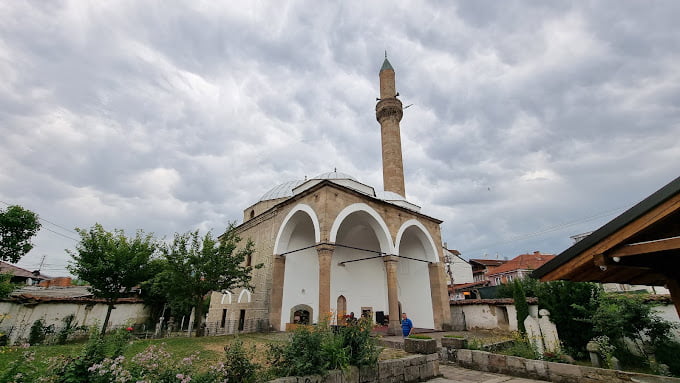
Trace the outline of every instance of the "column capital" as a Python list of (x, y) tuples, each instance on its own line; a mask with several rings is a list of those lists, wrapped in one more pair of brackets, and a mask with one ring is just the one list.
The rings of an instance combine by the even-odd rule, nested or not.
[(336, 247), (334, 243), (320, 243), (316, 245), (316, 249), (318, 253), (327, 252), (331, 252), (331, 253), (335, 250), (335, 246)]
[(400, 258), (395, 255), (386, 255), (382, 257), (382, 258), (384, 262), (398, 262)]

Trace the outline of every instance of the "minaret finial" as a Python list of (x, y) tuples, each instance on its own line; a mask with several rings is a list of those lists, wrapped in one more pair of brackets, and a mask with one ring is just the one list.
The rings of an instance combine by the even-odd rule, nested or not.
[(387, 50), (385, 50), (385, 59), (387, 59)]

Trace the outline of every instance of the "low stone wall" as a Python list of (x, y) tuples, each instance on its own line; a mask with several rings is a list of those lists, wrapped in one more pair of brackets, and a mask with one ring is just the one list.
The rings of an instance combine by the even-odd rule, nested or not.
[(360, 368), (352, 366), (346, 371), (334, 370), (325, 376), (285, 377), (270, 381), (270, 383), (362, 383), (395, 382), (415, 382), (427, 380), (440, 375), (439, 370), (439, 358), (438, 354), (432, 354), (428, 355), (411, 355), (404, 358), (380, 361), (377, 366), (360, 367)]
[(442, 348), (440, 352), (440, 359), (455, 363), (463, 367), (484, 371), (500, 373), (514, 376), (544, 380), (560, 383), (564, 382), (601, 383), (637, 382), (650, 383), (680, 383), (680, 379), (675, 378), (629, 372), (543, 361), (491, 353), (477, 350)]

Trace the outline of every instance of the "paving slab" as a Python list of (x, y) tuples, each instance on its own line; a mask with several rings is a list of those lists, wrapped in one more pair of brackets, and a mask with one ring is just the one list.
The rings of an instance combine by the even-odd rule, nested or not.
[(433, 383), (515, 383), (535, 383), (544, 382), (544, 381), (522, 378), (499, 374), (473, 370), (446, 364), (440, 364), (440, 373), (444, 376), (426, 381)]

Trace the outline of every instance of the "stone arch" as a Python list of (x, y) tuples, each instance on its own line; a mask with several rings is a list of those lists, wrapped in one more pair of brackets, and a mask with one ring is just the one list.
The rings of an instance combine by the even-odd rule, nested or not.
[(227, 301), (226, 305), (227, 304), (231, 304), (232, 302), (232, 293), (228, 291), (223, 291), (225, 292), (222, 292), (221, 304), (225, 304), (225, 297)]
[(239, 303), (243, 303), (244, 295), (246, 300), (245, 303), (250, 303), (251, 301), (251, 292), (246, 289), (243, 289), (240, 294), (237, 302)]
[(289, 251), (288, 247), (292, 233), (294, 232), (298, 224), (305, 214), (310, 218), (314, 229), (315, 242), (320, 242), (320, 226), (317, 214), (313, 209), (313, 208), (306, 204), (298, 204), (286, 215), (279, 229), (275, 242), (274, 253), (279, 254)]
[(295, 317), (296, 312), (301, 311), (306, 311), (307, 313), (307, 323), (302, 323), (305, 324), (312, 324), (313, 318), (313, 309), (311, 306), (304, 304), (300, 304), (293, 306), (290, 310), (290, 319), (289, 323), (296, 323), (296, 319)]
[(438, 248), (428, 231), (422, 223), (414, 219), (412, 219), (403, 223), (397, 233), (395, 247), (399, 251), (402, 240), (407, 230), (415, 235), (421, 242), (425, 251), (425, 255), (424, 260), (435, 263), (439, 262)]
[[(274, 248), (274, 254), (284, 254), (283, 273), (283, 280), (272, 289), (281, 289), (281, 309), (272, 320), (280, 321), (279, 329), (285, 329), (290, 316), (291, 308), (300, 304), (305, 304), (314, 308), (318, 313), (319, 269), (318, 255), (315, 246), (320, 240), (320, 227), (318, 218), (315, 212), (308, 204), (298, 204), (291, 209), (283, 220), (278, 232)], [(314, 322), (316, 317), (309, 320)]]
[(330, 242), (336, 242), (339, 230), (343, 222), (350, 216), (354, 214), (364, 214), (372, 218), (367, 220), (374, 232), (380, 244), (380, 249), (383, 253), (390, 254), (394, 253), (394, 247), (392, 244), (390, 233), (388, 228), (382, 217), (371, 207), (364, 203), (355, 203), (344, 208), (337, 216), (332, 225), (329, 238)]
[(403, 312), (407, 312), (415, 327), (435, 329), (431, 274), (431, 265), (438, 262), (438, 250), (424, 225), (416, 220), (412, 219), (404, 223), (397, 233), (396, 246), (398, 258), (398, 292), (399, 300), (402, 305)]
[(371, 207), (363, 203), (356, 203), (345, 208), (338, 214), (333, 223), (329, 235), (329, 240), (335, 244), (331, 264), (331, 297), (344, 296), (347, 302), (346, 311), (350, 312), (361, 313), (363, 307), (370, 307), (371, 312), (384, 311), (389, 312), (387, 296), (387, 280), (383, 256), (387, 254), (393, 254), (393, 247), (390, 232), (382, 217)]

